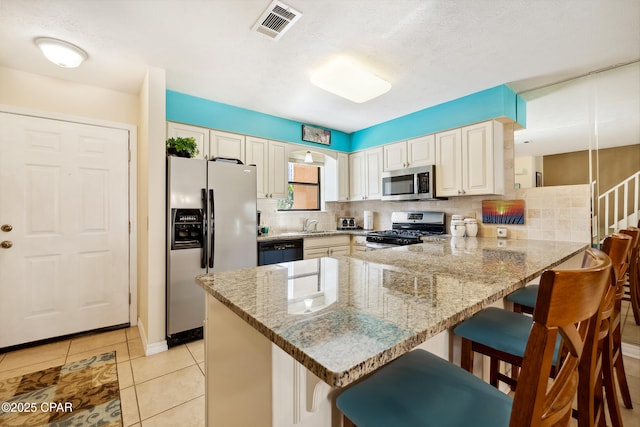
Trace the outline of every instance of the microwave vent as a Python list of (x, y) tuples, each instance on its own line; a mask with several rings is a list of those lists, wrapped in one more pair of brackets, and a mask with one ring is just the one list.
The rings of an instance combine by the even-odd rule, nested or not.
[(258, 19), (254, 25), (252, 30), (276, 40), (282, 37), (302, 15), (300, 12), (277, 0), (272, 2)]

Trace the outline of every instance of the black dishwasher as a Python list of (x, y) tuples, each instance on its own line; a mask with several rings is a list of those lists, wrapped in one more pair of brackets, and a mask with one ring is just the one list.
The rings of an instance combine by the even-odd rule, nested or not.
[(277, 240), (258, 242), (258, 265), (266, 265), (299, 260), (303, 260), (303, 239), (288, 239), (284, 240)]

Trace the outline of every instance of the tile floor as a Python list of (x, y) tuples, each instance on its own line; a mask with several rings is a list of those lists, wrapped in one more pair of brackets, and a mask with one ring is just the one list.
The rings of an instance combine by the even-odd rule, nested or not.
[(204, 371), (204, 344), (202, 340), (174, 347), (165, 352), (145, 357), (141, 341), (136, 327), (89, 335), (0, 355), (0, 379), (7, 378), (59, 365), (92, 355), (115, 350), (116, 354), (124, 425), (139, 427), (171, 426), (200, 427), (205, 426)]
[[(124, 426), (147, 427), (169, 426), (198, 427), (204, 426), (205, 405), (204, 392), (204, 344), (202, 340), (175, 347), (165, 352), (145, 357), (137, 328), (131, 328), (84, 336), (0, 355), (0, 379), (7, 378), (59, 365), (95, 354), (116, 350)], [(621, 408), (624, 426), (640, 425), (640, 359), (625, 357), (624, 361), (634, 406), (633, 410)]]

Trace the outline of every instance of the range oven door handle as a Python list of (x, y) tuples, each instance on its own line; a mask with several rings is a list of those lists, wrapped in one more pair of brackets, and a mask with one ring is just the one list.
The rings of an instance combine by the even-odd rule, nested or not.
[(214, 264), (215, 238), (215, 207), (214, 190), (209, 188), (210, 217), (210, 240), (209, 263), (209, 267), (210, 269), (214, 268)]
[(201, 190), (202, 210), (202, 218), (201, 225), (202, 229), (201, 242), (201, 267), (202, 269), (206, 268), (207, 264), (207, 221), (206, 217), (207, 197), (206, 189), (202, 188)]

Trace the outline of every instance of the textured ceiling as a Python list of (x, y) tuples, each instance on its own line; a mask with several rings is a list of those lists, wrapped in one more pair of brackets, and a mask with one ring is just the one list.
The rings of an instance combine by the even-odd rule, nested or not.
[[(271, 0), (0, 0), (0, 66), (56, 77), (130, 93), (138, 93), (147, 65), (166, 69), (168, 89), (290, 119), (350, 132), (501, 84), (507, 84), (518, 92), (640, 58), (640, 0), (570, 0), (558, 1), (504, 0), (285, 0), (304, 15), (278, 42), (250, 30)], [(318, 89), (308, 82), (309, 72), (337, 54), (346, 54), (365, 64), (394, 86), (387, 94), (363, 104), (352, 103)], [(45, 61), (32, 41), (37, 36), (57, 37), (76, 44), (89, 52), (89, 60), (78, 69), (61, 69)]]

